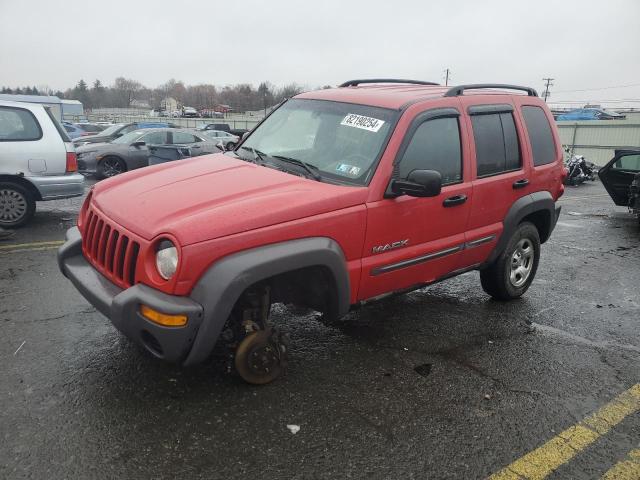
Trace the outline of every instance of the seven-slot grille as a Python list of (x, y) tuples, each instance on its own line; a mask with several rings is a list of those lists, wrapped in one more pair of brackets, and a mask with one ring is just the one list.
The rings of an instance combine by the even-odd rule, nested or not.
[(91, 207), (87, 213), (84, 231), (82, 237), (82, 246), (83, 252), (88, 261), (109, 279), (122, 288), (127, 288), (135, 284), (136, 265), (140, 248), (140, 244), (128, 236), (115, 225)]

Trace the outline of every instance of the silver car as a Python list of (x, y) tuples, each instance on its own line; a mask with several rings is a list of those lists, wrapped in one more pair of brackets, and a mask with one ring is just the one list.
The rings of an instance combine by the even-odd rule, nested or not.
[(169, 128), (153, 128), (136, 130), (128, 133), (108, 143), (96, 143), (83, 146), (77, 148), (79, 171), (85, 175), (94, 174), (99, 178), (108, 178), (132, 170), (148, 166), (150, 154), (147, 145), (173, 145), (188, 146), (193, 155), (199, 155), (218, 152), (217, 143), (208, 137), (192, 130)]
[(23, 225), (31, 219), (35, 212), (36, 202), (80, 196), (84, 193), (84, 177), (77, 173), (76, 154), (72, 143), (61, 125), (48, 107), (38, 104), (7, 101), (0, 101), (0, 227), (15, 227)]
[(208, 137), (212, 140), (217, 143), (222, 143), (226, 150), (232, 149), (239, 142), (239, 137), (228, 132), (220, 130), (208, 130), (204, 129), (199, 131), (200, 133)]

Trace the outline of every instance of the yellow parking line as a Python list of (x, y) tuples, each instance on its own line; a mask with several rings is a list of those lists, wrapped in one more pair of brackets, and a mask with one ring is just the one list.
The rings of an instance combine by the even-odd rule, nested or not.
[(17, 250), (35, 248), (47, 247), (52, 248), (56, 248), (62, 245), (65, 241), (46, 241), (42, 242), (38, 242), (17, 244), (0, 245), (0, 251), (13, 250)]
[(628, 455), (626, 459), (616, 464), (603, 475), (602, 480), (636, 480), (640, 479), (640, 448), (631, 451)]
[(577, 424), (568, 428), (538, 448), (526, 454), (489, 478), (491, 480), (542, 480), (559, 467), (569, 461), (576, 455), (590, 445), (629, 415), (640, 411), (640, 384), (636, 384), (628, 390), (619, 395), (596, 412)]

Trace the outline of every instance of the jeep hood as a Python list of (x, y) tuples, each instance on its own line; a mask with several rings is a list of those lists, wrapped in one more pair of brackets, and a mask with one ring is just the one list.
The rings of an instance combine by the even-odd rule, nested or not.
[(364, 203), (367, 195), (366, 188), (334, 185), (320, 182), (250, 163), (221, 154), (214, 154), (136, 170), (101, 182), (94, 187), (92, 203), (109, 218), (130, 231), (149, 240), (163, 233), (173, 234), (183, 246), (324, 213)]

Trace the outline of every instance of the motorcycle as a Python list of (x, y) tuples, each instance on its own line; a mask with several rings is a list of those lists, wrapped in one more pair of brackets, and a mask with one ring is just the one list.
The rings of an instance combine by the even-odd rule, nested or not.
[(565, 151), (568, 155), (568, 157), (565, 161), (565, 166), (568, 170), (568, 174), (564, 182), (566, 184), (576, 186), (588, 180), (595, 181), (597, 176), (597, 166), (591, 162), (587, 162), (584, 157), (581, 155), (572, 154), (569, 148), (565, 146)]

